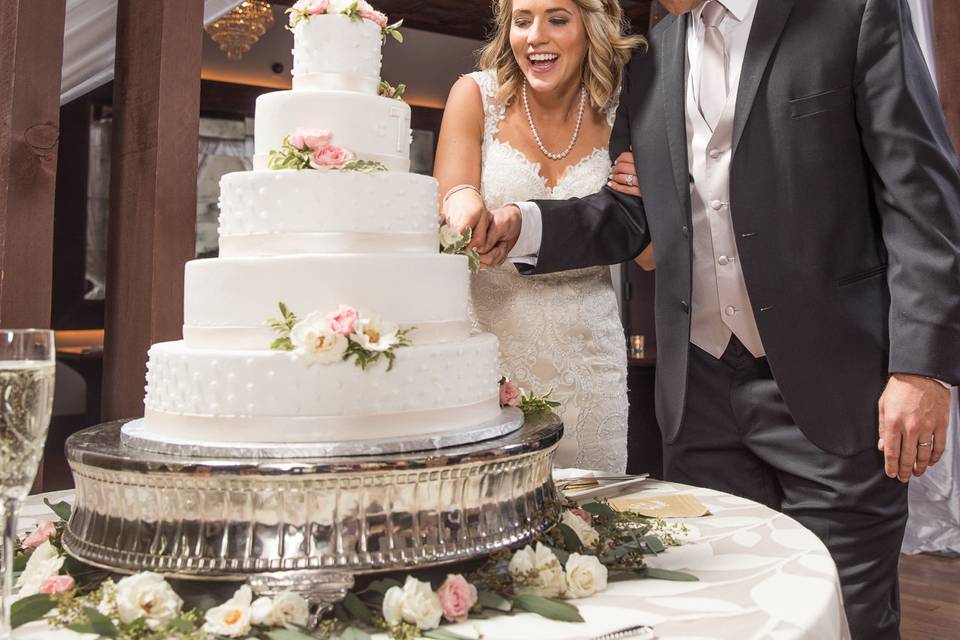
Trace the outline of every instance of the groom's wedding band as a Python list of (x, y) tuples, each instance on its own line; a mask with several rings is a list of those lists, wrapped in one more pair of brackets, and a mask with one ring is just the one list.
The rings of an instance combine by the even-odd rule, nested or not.
[(633, 186), (634, 179), (633, 175), (629, 175), (625, 178), (628, 186)]
[(920, 447), (925, 447), (932, 446), (932, 441), (928, 441), (930, 442), (918, 442), (917, 446)]

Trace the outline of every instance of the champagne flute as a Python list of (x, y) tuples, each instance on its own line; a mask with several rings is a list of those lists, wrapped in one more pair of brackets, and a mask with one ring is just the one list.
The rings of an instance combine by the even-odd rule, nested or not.
[(33, 482), (44, 447), (52, 408), (55, 368), (55, 352), (53, 332), (46, 330), (0, 330), (0, 511), (3, 537), (2, 610), (0, 614), (0, 640), (7, 640), (11, 637), (10, 616), (14, 548), (16, 533), (16, 520), (20, 503), (26, 496)]

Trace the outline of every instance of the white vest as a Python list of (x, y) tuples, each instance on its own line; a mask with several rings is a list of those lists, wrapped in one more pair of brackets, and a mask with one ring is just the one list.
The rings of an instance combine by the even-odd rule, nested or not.
[(711, 130), (701, 113), (692, 89), (688, 86), (686, 92), (686, 115), (689, 171), (692, 178), (691, 191), (693, 247), (691, 321), (691, 342), (718, 359), (722, 356), (732, 334), (736, 335), (756, 358), (765, 355), (748, 295), (738, 254), (730, 207), (729, 189), (732, 136), (737, 90), (737, 86), (731, 87), (727, 103), (715, 130)]

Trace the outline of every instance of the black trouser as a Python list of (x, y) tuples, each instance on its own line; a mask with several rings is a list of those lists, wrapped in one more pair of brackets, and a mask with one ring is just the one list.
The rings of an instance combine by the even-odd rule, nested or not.
[(828, 453), (810, 442), (793, 421), (765, 358), (756, 358), (734, 337), (720, 360), (692, 345), (687, 384), (685, 414), (676, 442), (664, 445), (664, 467), (667, 480), (712, 488), (757, 501), (794, 518), (816, 534), (828, 548), (838, 568), (851, 633), (855, 640), (880, 640), (899, 637), (899, 605), (898, 560), (907, 517), (907, 486), (884, 475), (882, 454), (873, 448), (848, 457)]

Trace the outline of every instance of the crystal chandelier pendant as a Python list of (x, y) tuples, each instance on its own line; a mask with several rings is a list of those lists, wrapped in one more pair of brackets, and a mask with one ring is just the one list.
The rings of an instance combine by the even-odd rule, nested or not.
[(229, 60), (240, 60), (243, 54), (247, 52), (274, 23), (273, 12), (270, 4), (263, 0), (244, 0), (231, 11), (209, 25), (205, 29), (210, 35), (212, 40), (219, 45), (220, 49), (225, 52)]

